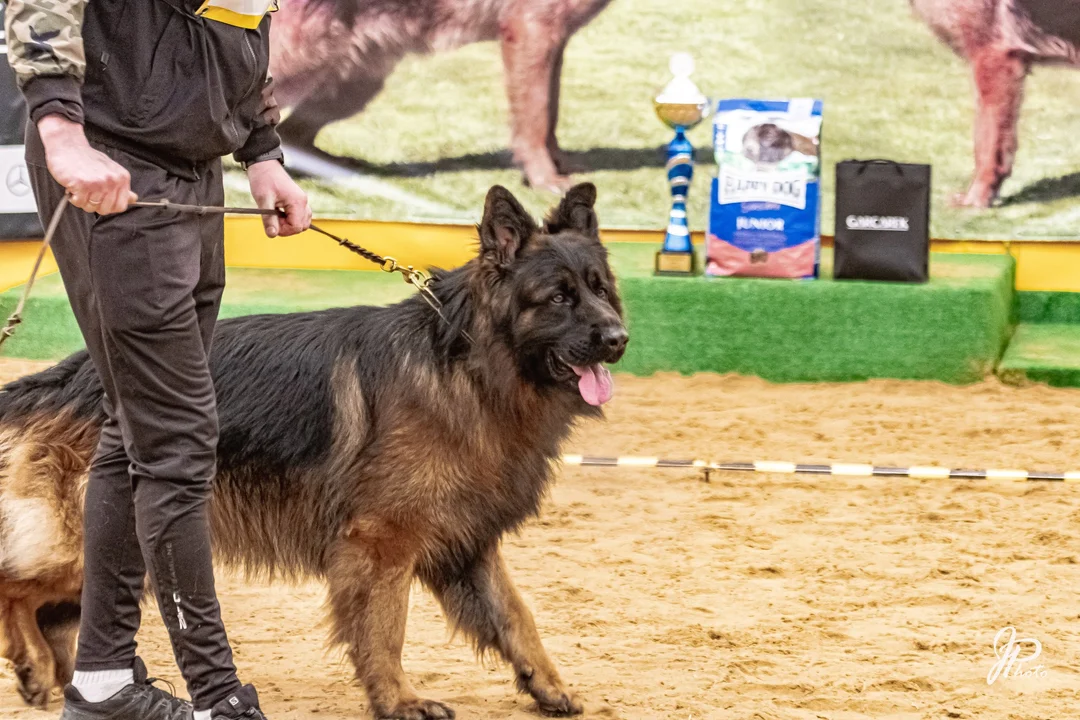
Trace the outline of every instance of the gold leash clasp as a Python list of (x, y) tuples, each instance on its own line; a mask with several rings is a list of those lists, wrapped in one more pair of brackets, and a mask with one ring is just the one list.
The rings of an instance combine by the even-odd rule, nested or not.
[(416, 287), (421, 290), (427, 290), (430, 280), (424, 272), (414, 269), (413, 266), (409, 266), (404, 270), (399, 270), (402, 274), (406, 282)]
[(424, 272), (416, 269), (411, 265), (403, 267), (398, 264), (395, 258), (391, 257), (385, 257), (380, 267), (385, 272), (390, 273), (397, 272), (401, 274), (405, 282), (412, 285), (422, 291), (427, 290), (430, 280)]

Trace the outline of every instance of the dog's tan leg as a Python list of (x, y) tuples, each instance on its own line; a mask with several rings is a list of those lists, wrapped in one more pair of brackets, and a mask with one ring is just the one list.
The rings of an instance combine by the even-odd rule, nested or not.
[(24, 644), (13, 622), (11, 609), (12, 601), (5, 598), (0, 598), (0, 657), (15, 665), (17, 661), (23, 654)]
[(36, 608), (27, 600), (21, 599), (9, 603), (8, 621), (11, 635), (13, 656), (10, 658), (14, 664), (18, 685), (18, 691), (26, 703), (43, 708), (48, 706), (51, 690), (54, 685), (56, 676), (55, 663), (52, 651), (42, 634), (36, 620)]
[(543, 646), (532, 615), (512, 583), (498, 547), (492, 546), (461, 572), (440, 568), (422, 574), (422, 578), (439, 599), (451, 623), (473, 639), (479, 652), (494, 648), (513, 666), (519, 689), (530, 694), (537, 702), (542, 712), (555, 715), (573, 715), (583, 712), (582, 704), (566, 687)]
[(414, 560), (394, 535), (373, 528), (356, 529), (335, 550), (328, 575), (330, 604), (333, 618), (335, 640), (345, 645), (356, 670), (356, 675), (367, 691), (373, 715), (380, 720), (441, 720), (454, 717), (454, 712), (444, 704), (419, 698), (404, 673), (401, 662), (408, 608), (409, 589), (414, 573)]
[(40, 609), (37, 614), (38, 624), (47, 643), (52, 651), (55, 662), (55, 674), (57, 686), (62, 688), (71, 682), (73, 676), (80, 615), (79, 600), (73, 599), (65, 602), (52, 603)]
[(1022, 100), (1024, 80), (1029, 70), (1028, 60), (1020, 55), (996, 48), (984, 48), (971, 58), (977, 95), (975, 134), (975, 172), (973, 181), (967, 192), (956, 200), (957, 205), (984, 208), (989, 207), (998, 194), (1001, 186), (1011, 173), (1018, 143), (1017, 128)]
[(555, 69), (561, 66), (561, 49), (566, 44), (554, 20), (541, 12), (530, 12), (526, 3), (521, 3), (521, 9), (507, 17), (500, 23), (500, 36), (511, 119), (511, 145), (515, 160), (523, 169), (528, 183), (533, 187), (560, 192), (569, 188), (570, 180), (558, 172), (548, 144), (554, 135), (554, 121), (557, 117), (557, 92), (553, 95)]

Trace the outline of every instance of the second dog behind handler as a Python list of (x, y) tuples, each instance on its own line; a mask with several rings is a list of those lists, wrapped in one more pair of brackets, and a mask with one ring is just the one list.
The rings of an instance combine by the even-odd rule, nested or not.
[[(5, 21), (10, 61), (28, 105), (26, 160), (40, 213), (47, 217), (67, 193), (78, 210), (67, 210), (54, 239), (54, 253), (86, 345), (104, 388), (107, 418), (90, 472), (85, 514), (85, 576), (75, 677), (66, 689), (62, 720), (256, 720), (263, 718), (255, 688), (238, 680), (215, 592), (206, 504), (214, 475), (218, 424), (208, 357), (225, 278), (222, 217), (184, 215), (170, 211), (128, 207), (135, 198), (219, 206), (224, 203), (221, 157), (230, 153), (247, 170), (252, 194), (260, 207), (283, 209), (285, 218), (265, 217), (267, 235), (291, 235), (309, 227), (311, 215), (305, 194), (286, 174), (275, 126), (278, 118), (268, 69), (271, 0), (9, 0)], [(135, 655), (144, 577), (148, 570), (191, 704), (147, 682), (145, 665)]]

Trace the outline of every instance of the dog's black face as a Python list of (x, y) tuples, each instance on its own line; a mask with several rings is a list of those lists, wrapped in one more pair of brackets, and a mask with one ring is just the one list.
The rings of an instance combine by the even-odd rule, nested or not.
[(494, 187), (489, 194), (481, 229), (481, 263), (495, 287), (492, 307), (497, 330), (513, 352), (523, 377), (530, 382), (577, 395), (589, 405), (600, 406), (612, 396), (611, 375), (605, 366), (622, 358), (628, 339), (614, 277), (607, 260), (607, 251), (600, 242), (593, 205), (597, 194), (593, 185), (587, 184), (573, 187), (540, 229), (507, 190)]

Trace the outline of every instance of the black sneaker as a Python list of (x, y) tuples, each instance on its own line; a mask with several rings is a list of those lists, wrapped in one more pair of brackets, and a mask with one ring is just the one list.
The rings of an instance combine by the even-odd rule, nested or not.
[(216, 704), (211, 710), (211, 720), (266, 720), (266, 717), (259, 708), (259, 702), (256, 690), (252, 685), (246, 685)]
[(134, 682), (106, 700), (95, 703), (87, 702), (75, 687), (68, 685), (64, 690), (65, 704), (59, 720), (193, 720), (193, 705), (153, 685), (156, 680), (148, 678), (145, 664), (137, 657), (133, 665)]

